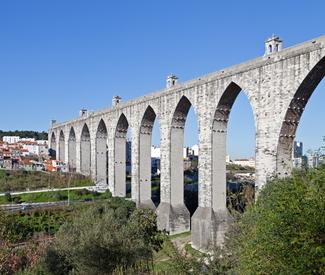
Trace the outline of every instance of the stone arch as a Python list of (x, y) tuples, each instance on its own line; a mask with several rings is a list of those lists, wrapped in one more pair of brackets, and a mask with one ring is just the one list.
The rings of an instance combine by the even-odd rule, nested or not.
[(311, 70), (300, 84), (291, 101), (286, 112), (284, 119), (281, 126), (281, 129), (278, 141), (277, 150), (276, 165), (277, 175), (281, 177), (286, 176), (290, 174), (292, 169), (292, 150), (293, 144), (295, 137), (296, 132), (301, 116), (308, 101), (314, 91), (325, 75), (325, 57), (323, 57)]
[(75, 172), (76, 170), (76, 136), (75, 131), (73, 127), (70, 128), (70, 129), (68, 141), (68, 159), (69, 171), (71, 172)]
[(81, 173), (88, 175), (92, 174), (91, 173), (91, 147), (90, 134), (89, 129), (86, 123), (85, 123), (82, 129), (80, 143), (80, 157), (81, 169)]
[(108, 169), (108, 150), (107, 143), (108, 133), (107, 128), (105, 123), (102, 118), (99, 123), (97, 128), (96, 139), (96, 178), (97, 182), (103, 182), (107, 185)]
[[(212, 126), (212, 195), (212, 206), (215, 211), (224, 210), (226, 209), (226, 150), (227, 133), (228, 121), (231, 109), (237, 97), (242, 90), (240, 86), (234, 82), (231, 82), (227, 87), (223, 93), (217, 105), (216, 112), (215, 110)], [(253, 106), (249, 100), (254, 119), (254, 125), (256, 128), (256, 123)], [(248, 95), (244, 93), (246, 96)]]
[(50, 139), (51, 144), (50, 145), (50, 150), (51, 148), (50, 154), (52, 158), (56, 159), (56, 136), (54, 132), (52, 132), (51, 137), (51, 141)]
[(139, 197), (140, 205), (141, 205), (155, 209), (155, 206), (151, 198), (151, 152), (152, 132), (154, 123), (156, 119), (156, 114), (152, 107), (149, 105), (146, 109), (143, 115), (140, 126), (139, 139), (139, 185), (140, 183), (139, 192)]
[[(184, 132), (185, 124), (187, 116), (192, 104), (186, 96), (182, 96), (177, 105), (173, 114), (171, 123), (170, 136), (170, 163), (172, 164), (170, 167), (170, 179), (171, 191), (170, 189), (171, 203), (172, 207), (182, 208), (182, 216), (187, 217), (183, 220), (190, 220), (190, 214), (186, 207), (184, 203), (184, 165), (183, 156), (184, 136)], [(189, 224), (185, 226), (189, 228)]]
[(119, 118), (115, 131), (114, 144), (114, 168), (115, 194), (116, 196), (125, 197), (126, 195), (126, 138), (129, 125), (128, 121), (125, 115), (122, 113)]
[(65, 137), (63, 131), (64, 130), (61, 130), (59, 136), (59, 160), (64, 162), (65, 160)]

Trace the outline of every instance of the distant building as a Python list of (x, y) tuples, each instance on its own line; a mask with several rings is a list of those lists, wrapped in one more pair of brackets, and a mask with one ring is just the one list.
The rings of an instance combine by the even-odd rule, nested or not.
[(131, 170), (132, 156), (132, 145), (131, 141), (127, 141), (126, 144), (126, 174), (129, 175), (131, 174)]
[(50, 172), (57, 171), (68, 172), (68, 168), (66, 164), (64, 162), (56, 160), (45, 160), (43, 164), (45, 170)]
[(25, 142), (20, 141), (20, 144), (22, 144), (23, 149), (26, 153), (26, 149), (28, 151), (29, 155), (36, 155), (40, 156), (42, 155), (46, 155), (48, 152), (47, 144), (38, 144), (37, 142), (29, 141), (23, 141)]
[(303, 157), (299, 157), (297, 158), (293, 158), (292, 160), (293, 164), (293, 168), (295, 168), (299, 169), (303, 167), (304, 161)]
[(151, 158), (159, 158), (160, 160), (160, 147), (156, 146), (151, 146)]
[(126, 162), (129, 163), (127, 162), (131, 163), (131, 152), (132, 146), (131, 141), (127, 141), (126, 144)]
[(298, 141), (294, 141), (293, 152), (293, 158), (301, 158), (303, 155), (303, 143)]
[(226, 163), (230, 163), (231, 162), (230, 157), (229, 155), (226, 155)]
[(18, 136), (4, 136), (3, 138), (3, 142), (5, 142), (11, 144), (17, 143), (20, 139), (20, 137)]
[(251, 167), (255, 168), (255, 159), (253, 158), (249, 158), (251, 159), (237, 159), (232, 161), (232, 163), (237, 165)]
[(187, 158), (191, 156), (198, 156), (198, 145), (194, 145), (191, 147), (184, 147), (183, 150), (183, 158)]
[(151, 158), (151, 172), (152, 176), (159, 176), (160, 174), (160, 158)]
[(20, 138), (19, 141), (23, 141), (24, 143), (24, 141), (31, 142), (35, 142), (35, 138)]
[(191, 147), (192, 151), (192, 153), (194, 156), (198, 156), (199, 154), (199, 146), (196, 144)]
[(319, 156), (316, 154), (312, 154), (314, 155), (309, 155), (307, 158), (307, 163), (309, 168), (317, 168), (319, 165)]

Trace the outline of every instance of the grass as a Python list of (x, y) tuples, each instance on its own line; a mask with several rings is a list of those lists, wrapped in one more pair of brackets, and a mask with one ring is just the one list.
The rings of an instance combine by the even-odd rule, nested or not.
[(94, 184), (90, 178), (79, 174), (74, 174), (53, 172), (49, 173), (36, 171), (24, 171), (20, 170), (16, 171), (12, 170), (0, 170), (0, 192), (5, 192), (24, 191), (40, 189), (45, 188), (60, 188), (67, 187), (70, 179), (70, 186), (75, 187), (90, 186)]
[(185, 249), (186, 253), (190, 255), (190, 256), (197, 257), (201, 257), (206, 254), (203, 253), (201, 252), (200, 251), (193, 248), (190, 243), (189, 243), (185, 245)]
[[(51, 191), (47, 192), (29, 193), (18, 195), (12, 196), (11, 199), (13, 202), (22, 203), (22, 202), (29, 203), (52, 202), (64, 201), (68, 200), (68, 190), (62, 191)], [(78, 201), (82, 200), (86, 201), (88, 200), (93, 201), (108, 198), (106, 193), (100, 193), (89, 191), (85, 189), (79, 190), (70, 190), (70, 201)], [(0, 204), (6, 204), (10, 203), (7, 197), (3, 196), (0, 199)]]
[(169, 238), (171, 240), (175, 239), (180, 238), (186, 237), (191, 235), (191, 232), (189, 231), (187, 232), (185, 232), (173, 235), (170, 235)]
[[(175, 263), (173, 259), (175, 257), (176, 249), (172, 241), (176, 239), (181, 238), (187, 237), (191, 235), (191, 232), (186, 232), (182, 233), (170, 236), (166, 236), (166, 238), (163, 243), (162, 247), (158, 252), (154, 253), (154, 259), (153, 272), (159, 274), (174, 274), (175, 272), (174, 266), (173, 266)], [(202, 254), (198, 251), (192, 248), (190, 244), (186, 244), (185, 249), (189, 256), (201, 256)]]

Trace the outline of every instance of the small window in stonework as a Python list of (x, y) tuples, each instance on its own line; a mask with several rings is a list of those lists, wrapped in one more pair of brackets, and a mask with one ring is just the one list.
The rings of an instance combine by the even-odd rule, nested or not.
[(277, 43), (276, 45), (276, 51), (277, 53), (279, 49), (279, 45)]
[(272, 45), (269, 45), (269, 52), (272, 53)]

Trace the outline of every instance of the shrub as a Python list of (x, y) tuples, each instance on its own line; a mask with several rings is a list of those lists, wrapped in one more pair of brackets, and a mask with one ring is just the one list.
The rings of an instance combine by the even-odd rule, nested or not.
[(12, 197), (10, 192), (6, 192), (4, 195), (5, 198), (7, 202), (11, 202), (12, 201)]
[[(75, 217), (72, 222), (62, 226), (56, 236), (56, 240), (53, 247), (48, 252), (44, 260), (44, 269), (47, 270), (47, 274), (66, 274), (67, 269), (73, 270), (78, 274), (110, 274), (117, 270), (125, 271), (129, 268), (142, 268), (147, 267), (152, 258), (153, 249), (159, 249), (159, 242), (158, 233), (155, 220), (155, 214), (149, 210), (134, 209), (134, 204), (120, 199), (114, 199), (113, 202), (104, 206), (95, 206), (88, 209), (79, 216)], [(59, 262), (64, 263), (60, 271), (60, 267)]]
[(14, 203), (19, 204), (21, 204), (23, 202), (20, 196), (17, 196), (13, 197), (13, 199)]
[(233, 255), (232, 259), (235, 272), (239, 274), (325, 274), (325, 268), (324, 262), (325, 254), (325, 168), (296, 174), (289, 178), (275, 180), (269, 183), (261, 190), (256, 203), (248, 207), (242, 218), (233, 228), (227, 245), (229, 250)]

